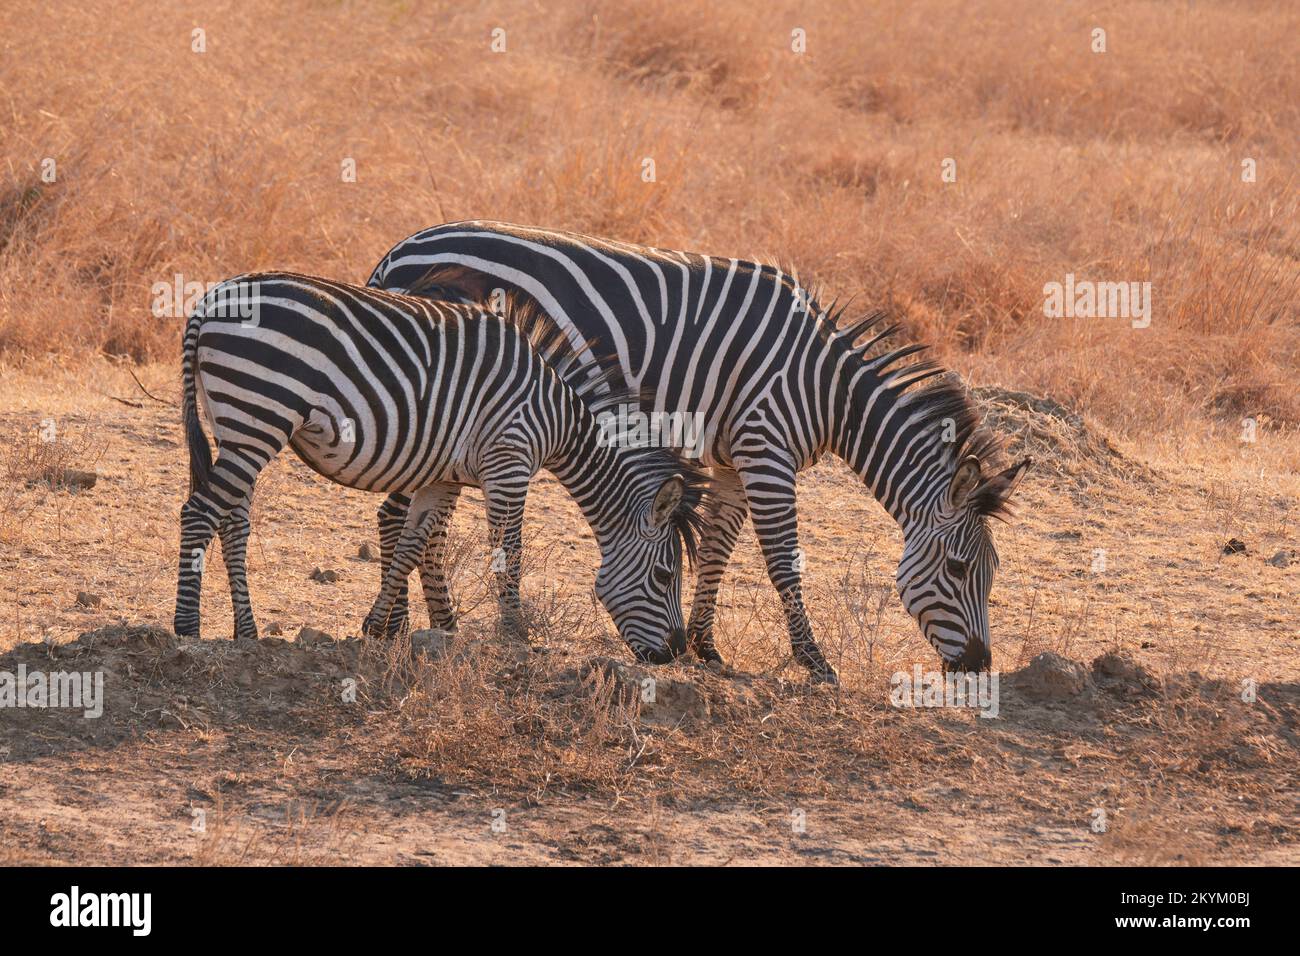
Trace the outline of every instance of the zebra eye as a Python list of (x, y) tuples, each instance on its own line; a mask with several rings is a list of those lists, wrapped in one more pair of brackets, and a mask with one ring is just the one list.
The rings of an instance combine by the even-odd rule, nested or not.
[(946, 563), (946, 569), (949, 575), (959, 580), (964, 579), (967, 571), (967, 563), (960, 560), (949, 558)]
[(657, 567), (652, 572), (654, 580), (661, 586), (667, 587), (671, 582), (673, 575), (671, 568)]

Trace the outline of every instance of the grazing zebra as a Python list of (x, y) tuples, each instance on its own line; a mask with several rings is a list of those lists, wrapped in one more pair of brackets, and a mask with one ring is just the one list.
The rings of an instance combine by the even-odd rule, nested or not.
[[(483, 488), (503, 617), (509, 626), (519, 622), (521, 524), (529, 478), (543, 467), (551, 470), (577, 502), (595, 535), (602, 559), (594, 590), (640, 660), (664, 663), (686, 650), (680, 600), (682, 551), (694, 555), (694, 525), (705, 478), (666, 450), (612, 448), (602, 437), (590, 400), (607, 376), (569, 351), (555, 330), (522, 317), (503, 318), (468, 305), (440, 302), (287, 273), (238, 276), (213, 288), (188, 319), (183, 340), (183, 418), (190, 455), (191, 492), (181, 511), (181, 554), (175, 621), (177, 634), (198, 636), (203, 554), (218, 531), (231, 586), (237, 639), (258, 637), (245, 580), (250, 501), (258, 473), (287, 445), (323, 476), (349, 487), (411, 496), (403, 525), (386, 546), (384, 583), (364, 626), (367, 634), (391, 628), (390, 610), (435, 528), (438, 543), (461, 486)], [(204, 405), (218, 448), (215, 464), (199, 419), (198, 402)]]
[(646, 410), (704, 414), (703, 463), (714, 470), (712, 501), (706, 510), (697, 583), (689, 626), (690, 645), (702, 659), (718, 660), (712, 627), (719, 584), (746, 515), (751, 516), (771, 580), (781, 598), (795, 658), (821, 680), (837, 679), (813, 638), (802, 596), (803, 555), (798, 545), (795, 476), (830, 451), (848, 463), (901, 527), (906, 542), (895, 580), (903, 603), (949, 669), (984, 669), (992, 663), (986, 605), (997, 561), (987, 518), (1000, 512), (1029, 464), (1028, 458), (999, 473), (988, 467), (997, 445), (977, 431), (978, 417), (959, 387), (935, 378), (942, 370), (929, 363), (899, 364), (923, 348), (914, 344), (874, 356), (871, 349), (897, 329), (881, 326), (879, 313), (843, 330), (796, 278), (772, 266), (493, 222), (462, 222), (435, 227), (408, 237), (385, 255), (368, 280), (371, 286), (485, 300), (501, 288), (530, 296), (576, 346), (594, 341), (613, 351), (627, 384), (639, 392)]

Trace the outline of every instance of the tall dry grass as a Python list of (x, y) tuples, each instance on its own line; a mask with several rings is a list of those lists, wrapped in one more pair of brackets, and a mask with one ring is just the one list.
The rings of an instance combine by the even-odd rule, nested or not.
[[(0, 353), (9, 363), (42, 353), (99, 350), (148, 360), (177, 352), (180, 319), (152, 316), (150, 286), (178, 274), (204, 283), (257, 267), (296, 268), (360, 281), (388, 246), (417, 228), (456, 218), (502, 218), (722, 254), (776, 257), (862, 304), (886, 304), (963, 374), (1050, 393), (1127, 432), (1178, 429), (1194, 419), (1266, 415), (1278, 423), (1300, 423), (1294, 369), (1300, 364), (1298, 226), (1294, 149), (1300, 133), (1300, 75), (1293, 68), (1300, 9), (1289, 3), (1131, 3), (1094, 9), (1021, 0), (991, 0), (955, 6), (933, 0), (752, 6), (741, 2), (622, 4), (567, 0), (551, 3), (215, 2), (193, 10), (122, 0), (86, 5), (56, 0), (9, 9), (0, 47)], [(1042, 285), (1070, 274), (1100, 280), (1152, 282), (1153, 324), (1044, 318)], [(1106, 29), (1107, 52), (1091, 52), (1093, 28)], [(791, 52), (792, 29), (806, 30), (807, 52)], [(193, 28), (206, 31), (207, 52), (191, 52)], [(943, 159), (956, 160), (956, 183), (941, 180)], [(505, 30), (505, 53), (490, 51), (494, 28)], [(343, 182), (341, 163), (356, 160), (357, 182)], [(1242, 182), (1242, 160), (1255, 160), (1256, 182)], [(57, 180), (43, 182), (41, 162), (55, 159)], [(644, 158), (655, 160), (656, 182), (642, 181)]]

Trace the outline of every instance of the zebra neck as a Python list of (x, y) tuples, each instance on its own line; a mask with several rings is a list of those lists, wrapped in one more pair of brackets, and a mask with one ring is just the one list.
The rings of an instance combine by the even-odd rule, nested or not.
[(599, 534), (601, 518), (607, 510), (617, 507), (623, 499), (615, 493), (626, 489), (627, 481), (616, 449), (601, 440), (601, 430), (593, 415), (577, 399), (566, 411), (572, 427), (545, 464), (578, 505), (592, 529)]
[(880, 504), (906, 532), (918, 523), (929, 508), (938, 489), (942, 489), (951, 468), (951, 448), (942, 443), (942, 427), (925, 408), (917, 408), (908, 395), (869, 375), (853, 384), (852, 399), (841, 404), (844, 416), (836, 429), (835, 451), (858, 475)]

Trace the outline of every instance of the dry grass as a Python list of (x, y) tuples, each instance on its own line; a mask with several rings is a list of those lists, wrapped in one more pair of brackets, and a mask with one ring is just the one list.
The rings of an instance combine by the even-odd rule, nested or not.
[[(530, 498), (525, 592), (532, 651), (497, 636), (478, 497), (470, 491), (455, 520), (450, 578), (463, 623), (453, 654), (413, 657), (407, 640), (325, 651), (271, 641), (248, 653), (225, 642), (135, 648), (113, 672), (132, 695), (112, 698), (100, 740), (83, 740), (80, 724), (16, 725), (0, 739), (13, 770), (1, 835), (10, 863), (77, 859), (83, 827), (106, 836), (103, 860), (228, 862), (423, 861), (426, 840), (439, 860), (711, 860), (1010, 861), (1183, 862), (1295, 858), (1296, 572), (1264, 561), (1298, 542), (1300, 230), (1292, 153), (1300, 128), (1300, 77), (1285, 69), (1300, 13), (1286, 4), (1136, 2), (1097, 10), (1000, 0), (954, 8), (938, 1), (768, 6), (759, 19), (746, 4), (499, 3), (490, 13), (449, 3), (213, 3), (199, 15), (126, 1), (92, 9), (56, 1), (7, 18), (0, 62), (0, 651), (52, 655), (79, 634), (125, 622), (166, 628), (171, 619), (184, 465), (174, 412), (141, 396), (121, 363), (84, 355), (127, 356), (154, 395), (174, 396), (180, 318), (151, 315), (153, 283), (210, 282), (253, 268), (292, 268), (361, 280), (388, 246), (417, 228), (456, 218), (504, 218), (713, 253), (778, 258), (864, 306), (884, 304), (974, 385), (993, 423), (1041, 466), (1019, 495), (1020, 520), (997, 533), (1003, 563), (990, 607), (997, 665), (1009, 677), (1047, 650), (1081, 661), (1120, 651), (1152, 678), (1065, 705), (1031, 703), (1008, 682), (1002, 721), (887, 706), (889, 675), (936, 661), (892, 593), (899, 532), (842, 469), (822, 465), (801, 477), (801, 538), (809, 558), (807, 601), (819, 639), (846, 678), (841, 690), (810, 694), (792, 664), (779, 608), (748, 528), (721, 591), (717, 637), (735, 677), (678, 665), (655, 673), (709, 713), (664, 721), (642, 705), (622, 646), (589, 595), (596, 549), (572, 503), (545, 477)], [(355, 560), (357, 543), (373, 539), (375, 497), (328, 486), (291, 458), (267, 469), (256, 499), (249, 569), (258, 621), (351, 634), (374, 595), (377, 566)], [(1065, 276), (1153, 283), (1153, 324), (1044, 318), (1042, 287)], [(205, 637), (229, 636), (230, 604), (219, 563), (206, 576)], [(88, 493), (59, 487), (69, 467), (100, 472)], [(362, 676), (360, 708), (339, 707), (336, 682)], [(112, 773), (112, 801), (102, 810), (94, 774)], [(193, 806), (209, 808), (207, 834), (190, 833)], [(1237, 699), (1242, 678), (1259, 681), (1259, 704)], [(339, 569), (335, 585), (307, 580), (313, 566)], [(1107, 29), (1108, 53), (1089, 52), (1093, 26)], [(791, 835), (793, 811), (807, 812), (811, 837)], [(511, 820), (505, 837), (486, 826), (496, 808)], [(790, 52), (792, 28), (807, 30), (807, 53)], [(79, 589), (104, 596), (102, 607), (77, 607)], [(207, 53), (190, 52), (193, 27), (206, 29)], [(1249, 542), (1246, 555), (1221, 554), (1229, 536)], [(58, 443), (38, 443), (46, 419), (58, 424)], [(489, 52), (495, 27), (506, 29), (506, 53)], [(1089, 829), (1096, 808), (1107, 810), (1107, 832)], [(1244, 158), (1256, 160), (1257, 182), (1241, 181)]]
[[(360, 280), (390, 244), (417, 228), (453, 218), (505, 218), (719, 253), (775, 255), (864, 303), (886, 303), (961, 372), (1049, 394), (1126, 433), (1181, 429), (1207, 416), (1268, 415), (1277, 426), (1300, 422), (1289, 372), (1300, 360), (1296, 310), (1300, 229), (1291, 149), (1300, 131), (1300, 78), (1284, 68), (1300, 15), (1291, 5), (1132, 3), (1092, 12), (1017, 0), (986, 0), (957, 14), (937, 1), (777, 6), (756, 21), (743, 3), (636, 6), (576, 1), (558, 7), (509, 2), (487, 13), (447, 3), (210, 4), (200, 17), (128, 1), (92, 10), (56, 1), (10, 19), (0, 80), (8, 100), (0, 166), (0, 351), (11, 360), (54, 349), (171, 358), (179, 320), (150, 315), (154, 282), (215, 281), (249, 268), (296, 268)], [(1042, 286), (1065, 276), (1152, 282), (1156, 313), (1148, 330), (1121, 321), (1044, 319)], [(1107, 30), (1107, 53), (1090, 51), (1092, 28)], [(190, 52), (193, 28), (206, 30), (207, 53)], [(791, 52), (792, 29), (807, 31), (807, 53)], [(940, 162), (956, 159), (957, 182), (942, 182)], [(1242, 183), (1241, 162), (1255, 159), (1257, 182)], [(44, 158), (56, 160), (56, 182), (41, 181)], [(643, 158), (655, 159), (656, 182), (642, 181)], [(357, 182), (341, 179), (344, 159), (356, 160)], [(506, 52), (489, 49), (496, 28), (505, 29)]]
[[(1295, 856), (1292, 734), (1300, 706), (1294, 683), (1261, 686), (1258, 702), (1240, 701), (1232, 684), (1185, 674), (1162, 679), (1130, 663), (1128, 676), (1101, 674), (1082, 696), (1045, 700), (1030, 694), (1017, 672), (1004, 672), (1000, 720), (986, 723), (969, 711), (894, 709), (871, 684), (831, 693), (771, 677), (715, 674), (702, 667), (641, 668), (495, 639), (486, 621), (435, 653), (411, 652), (409, 644), (348, 641), (307, 647), (271, 640), (252, 646), (178, 639), (161, 629), (106, 627), (54, 652), (28, 644), (5, 662), (105, 670), (114, 689), (92, 741), (75, 717), (0, 711), (0, 730), (22, 794), (42, 785), (53, 768), (113, 762), (115, 803), (79, 786), (30, 834), (39, 802), (0, 825), (12, 844), (36, 842), (26, 859), (38, 863), (68, 851), (65, 816), (94, 799), (96, 829), (144, 828), (148, 809), (172, 818), (133, 842), (127, 861), (182, 859), (201, 864), (310, 864), (386, 860), (391, 842), (405, 852), (458, 861), (481, 851), (506, 862), (541, 847), (549, 859), (665, 863), (698, 860), (704, 854), (790, 862), (809, 852), (880, 853), (888, 863), (922, 860), (936, 842), (952, 860), (1041, 860), (1036, 853), (1067, 852), (1074, 862), (1190, 863), (1246, 860), (1261, 852)], [(352, 703), (335, 692), (346, 675), (362, 690)], [(653, 674), (658, 699), (644, 705), (641, 682)], [(416, 820), (433, 822), (421, 840), (406, 836)], [(761, 826), (736, 833), (737, 821), (756, 819)], [(139, 800), (139, 788), (172, 796)]]
[(7, 443), (0, 450), (0, 543), (14, 544), (21, 540), (23, 523), (48, 501), (54, 503), (60, 515), (58, 525), (61, 533), (63, 527), (61, 506), (66, 499), (59, 491), (80, 487), (79, 483), (90, 477), (102, 449), (96, 450), (93, 437), (84, 431), (61, 435), (55, 419), (45, 419), (35, 427), (9, 435)]

